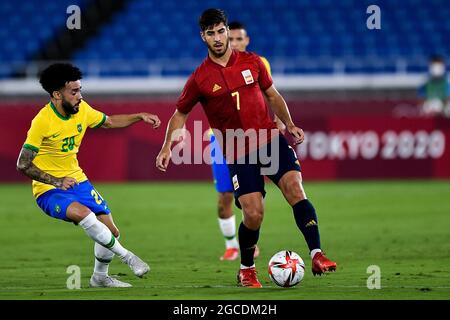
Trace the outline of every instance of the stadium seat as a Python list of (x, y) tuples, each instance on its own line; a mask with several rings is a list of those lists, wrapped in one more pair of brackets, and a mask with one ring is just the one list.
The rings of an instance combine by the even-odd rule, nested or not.
[[(417, 0), (393, 1), (383, 0), (377, 2), (382, 11), (382, 30), (368, 30), (366, 26), (366, 8), (371, 3), (357, 0), (344, 0), (337, 2), (330, 0), (279, 0), (271, 2), (255, 0), (230, 0), (226, 2), (209, 0), (208, 7), (221, 7), (226, 11), (230, 20), (242, 20), (246, 25), (251, 38), (249, 49), (277, 63), (273, 68), (274, 74), (286, 72), (311, 73), (334, 72), (328, 65), (305, 65), (300, 57), (336, 59), (347, 66), (346, 72), (396, 72), (396, 61), (407, 61), (407, 70), (425, 71), (429, 55), (439, 53), (445, 56), (450, 53), (450, 42), (447, 37), (450, 32), (450, 2), (437, 0), (423, 1)], [(146, 60), (150, 63), (160, 63), (165, 74), (185, 74), (185, 67), (176, 61), (180, 58), (200, 62), (205, 56), (204, 46), (198, 35), (197, 17), (206, 8), (204, 3), (197, 1), (167, 0), (159, 3), (143, 0), (129, 0), (122, 11), (117, 13), (72, 56), (75, 62), (89, 62), (97, 63), (103, 74), (110, 74), (110, 66), (122, 61)], [(85, 7), (91, 0), (33, 0), (24, 2), (21, 6), (16, 6), (14, 0), (3, 0), (0, 6), (0, 19), (5, 26), (0, 31), (0, 40), (3, 44), (0, 49), (2, 65), (0, 78), (8, 77), (13, 71), (8, 65), (13, 62), (26, 62), (47, 45), (65, 26), (65, 8), (73, 3)], [(129, 76), (148, 75), (145, 70), (129, 69), (119, 74), (130, 72)], [(290, 62), (283, 66), (282, 60)], [(365, 68), (355, 67), (359, 64)]]

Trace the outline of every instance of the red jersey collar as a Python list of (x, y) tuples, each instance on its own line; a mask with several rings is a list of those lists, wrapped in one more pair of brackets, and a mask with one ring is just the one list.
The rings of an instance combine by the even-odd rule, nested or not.
[[(236, 61), (238, 56), (238, 51), (236, 50), (232, 50), (232, 53), (228, 61), (226, 66), (224, 67), (229, 67), (233, 65)], [(208, 53), (207, 60), (210, 64), (219, 68), (224, 68), (223, 66), (215, 62), (210, 58), (209, 54)]]

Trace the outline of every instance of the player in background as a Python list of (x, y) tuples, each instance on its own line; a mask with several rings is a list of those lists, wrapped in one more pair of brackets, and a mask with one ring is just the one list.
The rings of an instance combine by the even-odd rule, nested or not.
[(447, 79), (445, 60), (442, 56), (435, 55), (430, 58), (429, 63), (429, 72), (425, 83), (420, 87), (418, 92), (420, 99), (420, 114), (427, 116), (443, 116), (450, 117), (450, 85)]
[[(222, 154), (215, 151), (220, 149), (212, 131), (210, 130), (212, 169), (215, 187), (218, 194), (217, 206), (219, 226), (223, 236), (224, 236), (226, 249), (220, 260), (237, 260), (239, 253), (239, 245), (236, 236), (236, 219), (233, 210), (233, 188), (227, 164)], [(245, 25), (237, 21), (233, 21), (228, 24), (229, 30), (229, 38), (231, 49), (245, 52), (250, 42), (250, 38), (246, 30)], [(285, 129), (284, 124), (274, 115), (274, 121), (279, 129), (284, 133)], [(267, 59), (261, 56), (260, 57), (267, 70), (271, 76), (271, 68)], [(259, 256), (259, 249), (256, 245), (254, 256), (255, 258)]]
[[(94, 109), (84, 101), (81, 92), (81, 71), (73, 65), (64, 63), (57, 63), (49, 66), (40, 74), (40, 83), (50, 96), (50, 101), (38, 113), (33, 120), (17, 162), (17, 169), (33, 180), (32, 185), (33, 194), (39, 207), (51, 217), (79, 225), (95, 243), (94, 248), (95, 262), (94, 271), (90, 279), (90, 287), (132, 287), (129, 283), (122, 282), (108, 275), (109, 264), (115, 255), (128, 265), (136, 276), (141, 277), (150, 270), (149, 266), (133, 253), (122, 246), (118, 240), (119, 230), (114, 223), (111, 212), (105, 200), (92, 185), (78, 163), (77, 154), (87, 128), (125, 128), (141, 120), (151, 125), (156, 129), (160, 126), (160, 119), (155, 115), (146, 113), (115, 115), (108, 116)], [(101, 145), (98, 145), (99, 151), (95, 156), (99, 157), (99, 161), (108, 161), (101, 158)]]
[[(322, 252), (316, 213), (303, 188), (299, 162), (293, 149), (289, 146), (285, 137), (278, 133), (271, 117), (263, 96), (268, 100), (273, 111), (286, 126), (286, 130), (293, 136), (295, 144), (303, 143), (304, 131), (294, 125), (285, 101), (274, 86), (272, 80), (260, 58), (256, 54), (232, 50), (229, 43), (226, 13), (219, 9), (209, 9), (203, 12), (199, 20), (200, 34), (208, 49), (208, 56), (192, 74), (188, 79), (176, 105), (176, 110), (168, 124), (164, 143), (156, 159), (156, 165), (159, 170), (166, 171), (171, 157), (171, 148), (173, 141), (173, 133), (183, 128), (188, 115), (199, 101), (207, 117), (211, 128), (220, 131), (224, 138), (224, 152), (233, 182), (236, 204), (242, 208), (243, 220), (239, 227), (239, 240), (241, 265), (237, 275), (239, 284), (246, 287), (258, 288), (263, 287), (258, 279), (254, 262), (254, 254), (264, 213), (264, 177), (261, 172), (264, 166), (260, 158), (255, 164), (248, 160), (250, 154), (246, 152), (242, 158), (236, 157), (242, 149), (235, 146), (228, 149), (230, 132), (253, 130), (257, 135), (260, 149), (272, 150), (272, 146), (278, 145), (273, 154), (269, 154), (277, 168), (276, 173), (266, 174), (280, 189), (293, 211), (296, 223), (303, 235), (310, 251), (313, 275), (336, 270), (336, 263), (328, 259)], [(246, 161), (240, 163), (241, 158)]]

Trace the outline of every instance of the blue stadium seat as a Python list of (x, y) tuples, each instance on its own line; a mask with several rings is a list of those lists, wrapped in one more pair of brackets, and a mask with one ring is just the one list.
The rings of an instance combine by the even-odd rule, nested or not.
[(61, 0), (57, 1), (49, 0), (30, 0), (19, 2), (12, 0), (2, 0), (0, 4), (0, 21), (2, 21), (2, 26), (0, 32), (0, 52), (2, 68), (1, 67), (0, 78), (4, 78), (9, 77), (14, 70), (12, 64), (16, 65), (25, 64), (30, 59), (58, 33), (65, 25), (67, 17), (66, 10), (69, 5), (78, 5), (82, 7), (90, 0)]
[[(346, 65), (345, 71), (354, 73), (361, 72), (394, 72), (396, 60), (414, 61), (414, 66), (408, 66), (408, 71), (424, 70), (429, 54), (438, 53), (448, 57), (450, 53), (450, 2), (445, 0), (411, 0), (397, 1), (381, 0), (377, 1), (382, 13), (382, 30), (368, 30), (366, 26), (366, 8), (374, 2), (367, 0), (283, 0), (271, 1), (249, 0), (230, 0), (226, 1), (214, 0), (197, 1), (191, 0), (166, 0), (159, 2), (144, 0), (128, 0), (124, 9), (113, 16), (110, 22), (106, 24), (73, 55), (74, 61), (82, 63), (97, 62), (99, 66), (120, 60), (124, 62), (147, 61), (152, 64), (160, 64), (161, 75), (183, 75), (189, 72), (182, 63), (177, 63), (178, 59), (187, 59), (191, 61), (200, 61), (207, 55), (204, 46), (200, 39), (197, 18), (206, 7), (221, 7), (226, 11), (230, 20), (240, 20), (246, 24), (251, 38), (250, 50), (278, 62), (273, 68), (273, 72), (304, 73), (320, 73), (333, 72), (332, 64), (307, 64), (301, 59), (320, 59), (324, 61), (339, 61)], [(2, 63), (0, 77), (8, 76), (8, 62), (21, 61), (25, 62), (51, 41), (56, 34), (65, 26), (65, 10), (68, 5), (77, 4), (83, 7), (92, 0), (28, 0), (17, 6), (14, 0), (3, 0), (0, 5), (0, 18), (5, 27), (0, 28), (0, 56)], [(124, 76), (149, 75), (148, 71), (132, 67), (115, 70), (105, 69), (99, 74)]]

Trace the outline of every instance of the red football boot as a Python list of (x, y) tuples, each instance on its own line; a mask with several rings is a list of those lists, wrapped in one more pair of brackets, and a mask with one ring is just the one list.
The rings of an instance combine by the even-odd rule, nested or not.
[(253, 268), (240, 269), (237, 275), (238, 284), (239, 284), (244, 287), (255, 288), (261, 288), (262, 286), (257, 277), (257, 273), (255, 267), (251, 267)]
[(225, 260), (232, 261), (237, 259), (239, 255), (239, 249), (237, 248), (228, 248), (220, 258), (220, 260), (224, 261)]
[(321, 252), (317, 252), (314, 256), (312, 260), (312, 272), (314, 276), (316, 275), (320, 275), (325, 272), (332, 271), (336, 271), (337, 266), (336, 262), (330, 260)]

